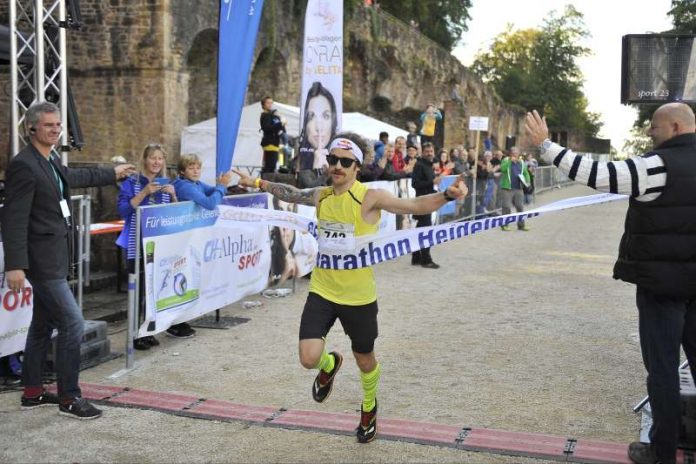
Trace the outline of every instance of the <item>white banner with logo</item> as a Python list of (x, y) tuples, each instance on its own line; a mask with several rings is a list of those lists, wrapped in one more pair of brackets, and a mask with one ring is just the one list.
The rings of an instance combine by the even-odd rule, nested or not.
[(28, 329), (32, 318), (33, 302), (33, 290), (27, 280), (27, 287), (19, 293), (8, 289), (7, 287), (4, 269), (4, 253), (1, 242), (0, 244), (0, 357), (6, 356), (24, 350)]
[(301, 137), (299, 151), (299, 170), (318, 169), (326, 164), (325, 158), (329, 141), (341, 129), (343, 76), (343, 0), (308, 0), (305, 18), (301, 98)]
[(145, 321), (140, 327), (139, 336), (149, 335), (163, 331), (173, 324), (184, 322), (237, 301), (245, 296), (261, 292), (269, 285), (269, 273), (271, 261), (270, 244), (268, 227), (264, 224), (237, 223), (232, 226), (218, 227), (216, 223), (218, 212), (203, 209), (190, 202), (186, 202), (142, 209), (143, 254), (145, 262), (145, 287), (146, 309)]

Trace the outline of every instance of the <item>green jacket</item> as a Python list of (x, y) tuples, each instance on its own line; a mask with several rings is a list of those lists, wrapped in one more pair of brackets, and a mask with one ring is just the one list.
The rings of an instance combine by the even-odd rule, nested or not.
[[(512, 172), (511, 165), (512, 163), (510, 157), (506, 157), (501, 161), (500, 170), (501, 174), (500, 179), (500, 188), (509, 190), (511, 187), (511, 178)], [(527, 165), (524, 161), (520, 160), (522, 164), (522, 174), (524, 177), (526, 182), (531, 186), (531, 179), (530, 174), (528, 170)]]

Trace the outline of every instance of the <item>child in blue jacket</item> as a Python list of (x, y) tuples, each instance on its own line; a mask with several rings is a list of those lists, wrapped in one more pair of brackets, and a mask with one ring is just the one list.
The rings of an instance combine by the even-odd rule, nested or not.
[(179, 201), (185, 201), (190, 200), (204, 208), (214, 210), (221, 202), (226, 190), (226, 186), (230, 183), (232, 176), (231, 170), (220, 175), (215, 186), (210, 185), (200, 181), (202, 163), (199, 157), (194, 154), (181, 155), (177, 168), (179, 176), (173, 183), (177, 197)]

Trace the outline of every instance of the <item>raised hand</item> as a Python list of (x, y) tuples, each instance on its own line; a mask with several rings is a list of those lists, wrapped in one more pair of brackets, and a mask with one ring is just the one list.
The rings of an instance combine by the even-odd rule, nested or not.
[(530, 137), (534, 145), (540, 145), (549, 137), (549, 133), (545, 117), (542, 118), (536, 110), (526, 113), (525, 124), (525, 128), (527, 133)]
[(239, 176), (238, 186), (239, 185), (245, 187), (255, 187), (255, 179), (248, 175), (236, 169), (232, 169), (231, 171), (235, 174)]
[(460, 174), (457, 178), (451, 185), (447, 187), (446, 191), (448, 196), (458, 199), (463, 199), (468, 194), (468, 189), (464, 181), (464, 175)]
[(121, 164), (114, 167), (115, 176), (117, 180), (119, 180), (129, 176), (135, 173), (136, 169), (134, 165), (130, 164)]
[(232, 172), (231, 170), (226, 172), (220, 174), (220, 175), (217, 180), (217, 183), (227, 187), (231, 181), (232, 177)]

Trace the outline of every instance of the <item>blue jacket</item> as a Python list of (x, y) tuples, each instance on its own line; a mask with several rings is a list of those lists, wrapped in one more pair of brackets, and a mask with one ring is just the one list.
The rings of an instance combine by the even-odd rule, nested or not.
[[(131, 199), (137, 195), (149, 182), (147, 177), (140, 175), (134, 175), (127, 178), (121, 185), (117, 203), (117, 207), (119, 214), (125, 221), (124, 227), (116, 242), (117, 245), (128, 250), (127, 257), (132, 260), (135, 256), (135, 210), (130, 203)], [(171, 199), (169, 194), (162, 192), (158, 192), (151, 197), (147, 195), (139, 206), (144, 206), (154, 204), (170, 203)]]
[(225, 187), (221, 185), (212, 186), (199, 181), (195, 182), (179, 176), (173, 183), (177, 197), (179, 201), (187, 201), (189, 200), (206, 209), (213, 210), (221, 203), (225, 193)]

